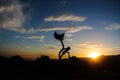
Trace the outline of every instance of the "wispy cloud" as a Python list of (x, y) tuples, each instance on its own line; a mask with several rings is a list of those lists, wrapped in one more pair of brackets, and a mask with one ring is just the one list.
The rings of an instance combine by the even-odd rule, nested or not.
[(26, 31), (22, 26), (22, 25), (25, 21), (26, 20), (22, 10), (23, 6), (24, 5), (22, 5), (17, 1), (19, 0), (13, 0), (3, 1), (1, 0), (0, 2), (2, 3), (0, 7), (0, 28), (4, 28), (9, 30), (16, 31), (23, 33)]
[(44, 42), (44, 40), (45, 36), (43, 35), (38, 35), (36, 36), (27, 36), (23, 37), (19, 36), (14, 36), (14, 38), (18, 38), (31, 39), (39, 39), (41, 41), (39, 42)]
[(69, 37), (68, 38), (72, 36), (72, 34), (68, 33), (67, 34), (66, 32), (65, 37)]
[(71, 27), (67, 26), (63, 27), (65, 26), (59, 26), (57, 27), (41, 27), (37, 29), (31, 28), (27, 30), (24, 31), (24, 33), (32, 33), (43, 32), (56, 31), (65, 31), (66, 35), (66, 37), (71, 37), (73, 35), (70, 33), (74, 33), (85, 30), (92, 30), (94, 28), (90, 26), (73, 26)]
[(66, 21), (77, 21), (82, 22), (86, 20), (87, 18), (83, 16), (79, 16), (71, 15), (61, 15), (59, 16), (52, 16), (45, 18), (44, 17), (44, 21), (63, 21), (61, 22)]
[(89, 42), (86, 42), (82, 43), (78, 44), (80, 43), (72, 45), (76, 48), (78, 48), (85, 51), (103, 51), (104, 45), (100, 43), (95, 43)]
[(73, 33), (85, 30), (92, 30), (93, 28), (94, 27), (86, 26), (77, 26), (73, 27), (52, 27), (46, 28), (48, 27), (38, 29), (37, 31), (45, 31), (46, 32), (53, 31), (62, 30), (67, 32), (65, 33)]
[(36, 33), (38, 30), (33, 29), (35, 28), (31, 28), (27, 30), (26, 29), (26, 33)]
[(92, 30), (93, 28), (89, 26), (79, 26), (77, 27), (70, 27), (67, 31), (67, 33), (73, 33), (85, 30)]
[(45, 36), (41, 35), (37, 36), (27, 36), (23, 38), (28, 39), (39, 39), (41, 41), (39, 42), (44, 42), (44, 40)]
[(66, 41), (72, 41), (72, 39), (66, 39)]
[(103, 44), (97, 43), (87, 42), (86, 42), (79, 44), (78, 47), (83, 47), (90, 48), (91, 46), (95, 48), (98, 47), (103, 47)]
[(110, 24), (109, 26), (105, 27), (105, 30), (116, 30), (120, 29), (120, 24), (116, 23), (112, 23), (114, 24)]
[(50, 50), (54, 50), (58, 49), (58, 46), (54, 45), (47, 44), (43, 44), (44, 47)]

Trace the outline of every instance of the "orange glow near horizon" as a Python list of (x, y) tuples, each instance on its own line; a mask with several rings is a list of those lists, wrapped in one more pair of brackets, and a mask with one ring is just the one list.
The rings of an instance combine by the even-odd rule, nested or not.
[(97, 52), (90, 52), (88, 55), (88, 57), (95, 59), (101, 55)]

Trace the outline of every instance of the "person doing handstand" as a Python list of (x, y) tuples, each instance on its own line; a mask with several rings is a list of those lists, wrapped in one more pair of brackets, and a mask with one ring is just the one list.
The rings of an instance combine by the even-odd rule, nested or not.
[(70, 52), (67, 52), (72, 48), (69, 47), (65, 48), (64, 48), (60, 57), (60, 60), (62, 56), (66, 53), (68, 53), (68, 57), (70, 58)]

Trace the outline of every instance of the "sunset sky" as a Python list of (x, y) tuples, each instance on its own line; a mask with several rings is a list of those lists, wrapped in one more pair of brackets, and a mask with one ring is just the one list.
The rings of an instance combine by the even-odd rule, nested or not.
[(61, 46), (60, 41), (56, 40), (53, 35), (54, 31), (58, 32), (59, 33), (65, 33), (64, 41), (65, 47), (70, 46), (71, 48), (70, 52), (72, 57), (73, 56), (81, 57), (85, 57), (91, 52), (97, 52), (102, 55), (115, 55), (120, 53), (120, 0), (0, 0), (0, 55), (10, 56), (19, 55), (25, 58), (35, 58), (40, 56), (41, 55), (49, 55), (51, 59), (52, 58), (58, 58), (58, 53), (61, 48)]

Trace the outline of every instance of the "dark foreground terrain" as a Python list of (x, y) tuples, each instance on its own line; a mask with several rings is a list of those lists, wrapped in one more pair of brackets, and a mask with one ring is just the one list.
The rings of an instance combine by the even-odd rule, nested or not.
[(61, 61), (51, 59), (50, 60), (48, 56), (43, 56), (39, 58), (38, 58), (34, 61), (24, 60), (19, 56), (14, 56), (10, 58), (8, 58), (1, 56), (0, 59), (0, 80), (120, 80), (120, 56), (105, 56), (107, 57), (102, 56), (97, 60), (96, 60), (81, 58), (72, 57), (71, 59), (65, 59)]

